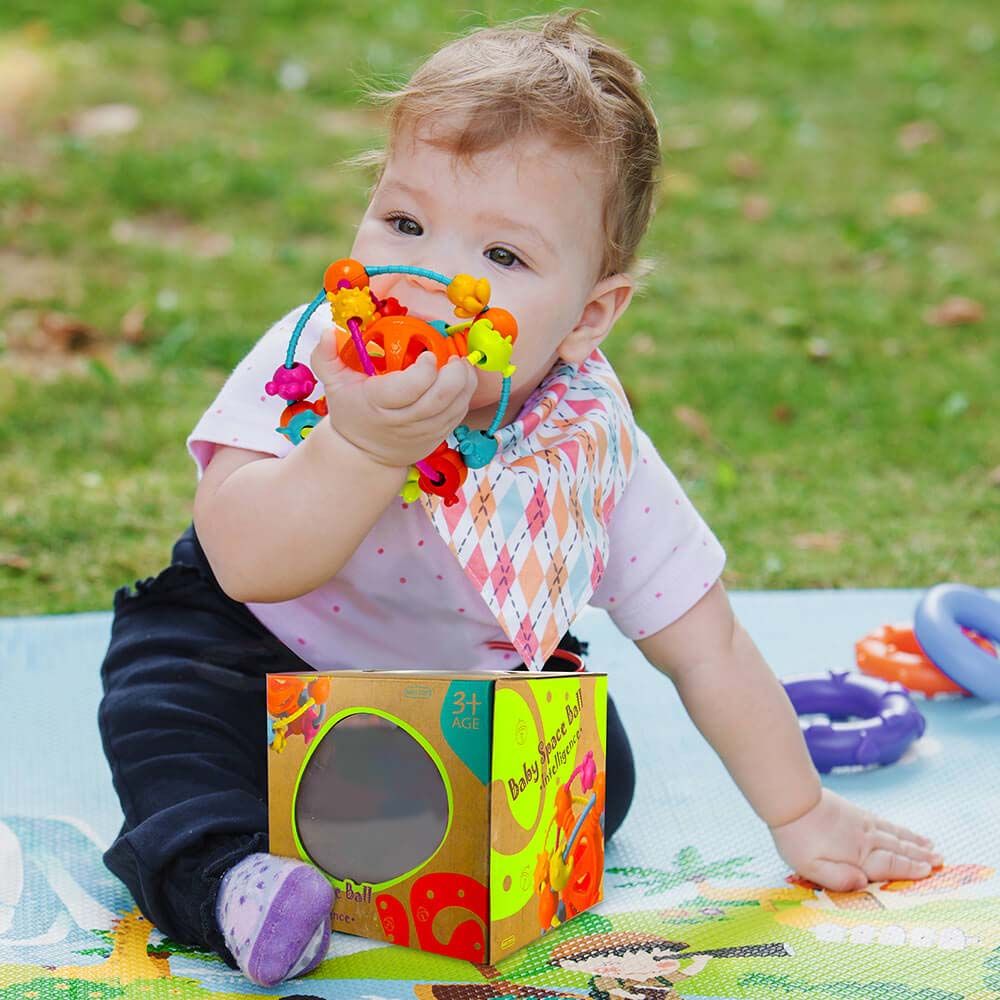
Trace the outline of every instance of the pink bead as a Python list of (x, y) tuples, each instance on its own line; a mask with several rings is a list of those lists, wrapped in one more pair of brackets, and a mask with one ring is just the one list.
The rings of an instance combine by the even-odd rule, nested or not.
[(308, 366), (302, 363), (295, 363), (291, 368), (287, 368), (283, 365), (276, 369), (271, 381), (266, 383), (265, 390), (268, 395), (276, 395), (288, 401), (297, 401), (308, 397), (317, 384), (317, 380)]

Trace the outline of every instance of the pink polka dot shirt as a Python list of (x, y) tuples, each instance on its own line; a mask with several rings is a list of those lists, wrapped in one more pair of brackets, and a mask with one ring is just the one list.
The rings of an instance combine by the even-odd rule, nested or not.
[[(420, 503), (408, 504), (397, 498), (387, 507), (350, 560), (327, 583), (293, 600), (266, 604), (248, 602), (247, 607), (277, 638), (317, 669), (414, 668), (450, 670), (506, 669), (519, 662), (517, 654), (489, 646), (507, 639), (480, 594), (437, 533)], [(589, 603), (607, 610), (619, 629), (632, 640), (649, 636), (670, 624), (696, 603), (722, 573), (726, 553), (641, 429), (635, 471), (609, 522), (610, 552), (605, 572)], [(199, 479), (218, 446), (225, 445), (270, 453), (280, 459), (295, 447), (275, 431), (283, 402), (264, 393), (263, 385), (283, 361), (290, 334), (302, 307), (274, 325), (235, 369), (187, 439), (187, 447), (197, 465)], [(329, 319), (320, 309), (305, 327), (295, 357), (306, 362)]]

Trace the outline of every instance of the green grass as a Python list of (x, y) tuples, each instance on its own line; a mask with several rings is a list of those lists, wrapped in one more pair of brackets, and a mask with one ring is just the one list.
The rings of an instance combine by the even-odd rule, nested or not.
[[(866, 3), (637, 0), (629, 5), (597, 3), (594, 25), (643, 64), (666, 140), (668, 180), (645, 250), (657, 266), (609, 344), (639, 417), (729, 551), (728, 580), (733, 587), (924, 586), (950, 577), (985, 586), (1000, 583), (1000, 488), (990, 478), (1000, 464), (1000, 419), (997, 415), (1000, 185), (995, 168), (1000, 141), (1000, 37), (993, 0), (872, 0)], [(312, 293), (326, 263), (349, 248), (353, 223), (363, 208), (366, 178), (338, 163), (379, 140), (378, 120), (357, 108), (361, 82), (375, 74), (402, 77), (448, 35), (496, 17), (554, 9), (551, 3), (471, 5), (435, 0), (372, 6), (283, 0), (247, 5), (188, 0), (148, 4), (8, 1), (0, 15), (0, 363), (0, 614), (103, 610), (116, 586), (157, 572), (190, 516), (195, 471), (182, 443), (227, 373), (269, 323)], [(81, 139), (70, 125), (82, 110), (111, 101), (132, 104), (142, 113), (139, 127), (123, 135)], [(91, 327), (97, 341), (76, 354), (47, 347), (41, 319), (49, 312), (65, 313)], [(933, 326), (924, 319), (928, 309), (957, 294), (982, 303), (986, 319), (968, 326)], [(888, 200), (910, 190), (928, 195), (929, 212), (896, 218)], [(899, 129), (915, 120), (934, 124), (931, 142), (906, 150)], [(147, 314), (138, 344), (121, 336), (122, 317), (135, 307)], [(306, 67), (305, 88), (284, 91), (277, 80), (288, 62)], [(707, 421), (707, 434), (676, 418), (677, 407), (690, 407)], [(756, 176), (736, 177), (729, 161), (737, 153), (754, 160)], [(767, 198), (763, 219), (745, 218), (746, 198)], [(818, 340), (830, 357), (814, 360)]]

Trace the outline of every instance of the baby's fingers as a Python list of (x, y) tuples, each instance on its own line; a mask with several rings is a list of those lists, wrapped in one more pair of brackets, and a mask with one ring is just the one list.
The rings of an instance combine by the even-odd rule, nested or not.
[(869, 881), (864, 871), (851, 864), (838, 862), (822, 859), (815, 859), (799, 870), (798, 874), (832, 891), (839, 892), (846, 892), (859, 890), (865, 888)]
[(332, 328), (322, 333), (310, 356), (309, 365), (324, 384), (329, 379), (342, 376), (345, 371), (351, 371), (339, 357)]
[(401, 409), (410, 406), (423, 396), (435, 381), (437, 377), (436, 359), (432, 352), (424, 351), (414, 363), (404, 370), (372, 378), (369, 390), (369, 399), (376, 406), (389, 410)]
[(461, 411), (459, 419), (465, 416), (464, 405), (468, 403), (477, 383), (475, 372), (470, 364), (454, 358), (440, 370), (434, 383), (408, 413), (409, 419), (418, 420), (434, 419), (457, 406)]
[(877, 850), (883, 851), (919, 862), (923, 862), (932, 867), (940, 863), (940, 856), (927, 847), (904, 837), (900, 837), (884, 828), (880, 821), (877, 827), (869, 833), (866, 844), (868, 853), (872, 853)]
[[(933, 848), (933, 843), (929, 838), (919, 835), (905, 827), (890, 822), (879, 818), (877, 821), (878, 828), (887, 832), (893, 835), (902, 841), (909, 841), (929, 850)], [(935, 854), (934, 857), (940, 857)]]
[(889, 881), (924, 878), (932, 872), (932, 866), (928, 861), (916, 859), (892, 849), (878, 848), (870, 853), (863, 863), (864, 872), (871, 881)]

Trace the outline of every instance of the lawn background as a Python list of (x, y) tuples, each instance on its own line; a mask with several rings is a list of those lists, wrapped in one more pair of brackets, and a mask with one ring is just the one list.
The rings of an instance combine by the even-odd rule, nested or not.
[[(641, 421), (729, 551), (727, 582), (734, 588), (922, 586), (948, 579), (1000, 584), (1000, 419), (997, 412), (1000, 297), (1000, 29), (994, 0), (829, 2), (635, 1), (592, 4), (591, 24), (642, 64), (662, 127), (666, 160), (659, 211), (643, 249), (656, 267), (608, 345)], [(340, 161), (380, 141), (380, 117), (360, 105), (361, 83), (374, 77), (404, 78), (429, 51), (456, 33), (507, 17), (556, 9), (556, 4), (405, 0), (382, 6), (308, 0), (138, 3), (6, 0), (0, 20), (0, 615), (107, 609), (116, 586), (157, 572), (190, 516), (195, 477), (182, 441), (233, 366), (273, 320), (314, 294), (326, 263), (346, 252), (365, 201), (366, 178)]]

